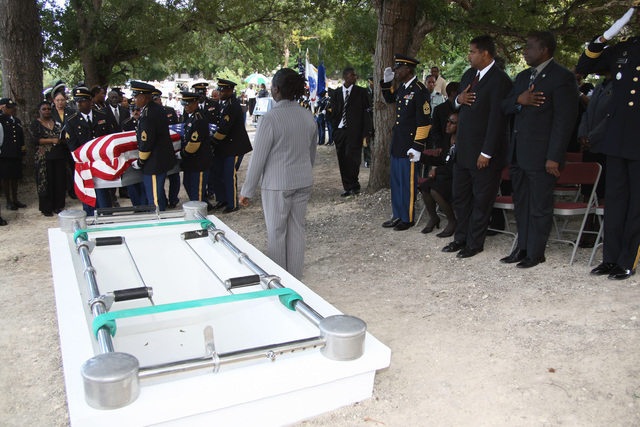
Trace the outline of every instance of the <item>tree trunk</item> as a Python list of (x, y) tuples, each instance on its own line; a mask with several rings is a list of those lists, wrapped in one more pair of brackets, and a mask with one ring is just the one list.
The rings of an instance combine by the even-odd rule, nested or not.
[(42, 44), (41, 29), (38, 6), (36, 0), (0, 0), (0, 10), (4, 11), (0, 15), (0, 53), (2, 73), (2, 81), (3, 97), (11, 97), (18, 105), (16, 115), (22, 122), (25, 133), (25, 143), (27, 150), (25, 175), (33, 177), (34, 167), (34, 147), (30, 144), (28, 131), (30, 122), (37, 116), (37, 105), (43, 99), (42, 92), (43, 73), (42, 64)]
[(373, 0), (378, 19), (378, 24), (376, 46), (374, 58), (374, 116), (375, 136), (368, 188), (372, 192), (389, 186), (390, 168), (390, 158), (389, 151), (394, 120), (394, 105), (386, 103), (382, 96), (379, 83), (382, 79), (384, 68), (394, 65), (393, 58), (394, 53), (415, 55), (416, 52), (409, 52), (414, 45), (413, 32), (416, 22), (417, 0)]

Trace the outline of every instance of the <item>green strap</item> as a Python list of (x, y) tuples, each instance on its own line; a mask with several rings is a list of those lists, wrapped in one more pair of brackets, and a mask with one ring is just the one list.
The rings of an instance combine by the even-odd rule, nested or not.
[(115, 311), (102, 314), (94, 318), (93, 323), (93, 331), (96, 336), (99, 329), (105, 326), (109, 328), (112, 336), (115, 336), (116, 330), (116, 326), (115, 319), (125, 318), (148, 315), (160, 313), (208, 306), (252, 299), (274, 296), (278, 296), (281, 303), (291, 310), (295, 310), (294, 305), (295, 301), (302, 300), (301, 296), (290, 288), (279, 288), (240, 294), (216, 297), (152, 306)]
[(203, 220), (182, 221), (174, 222), (155, 223), (141, 224), (120, 226), (110, 227), (104, 227), (88, 229), (81, 229), (75, 232), (73, 238), (75, 242), (78, 237), (82, 237), (85, 241), (88, 239), (87, 232), (108, 231), (128, 229), (144, 228), (157, 227), (177, 225), (192, 224), (200, 224), (203, 229), (205, 229), (209, 226), (214, 224), (209, 220), (205, 219)]

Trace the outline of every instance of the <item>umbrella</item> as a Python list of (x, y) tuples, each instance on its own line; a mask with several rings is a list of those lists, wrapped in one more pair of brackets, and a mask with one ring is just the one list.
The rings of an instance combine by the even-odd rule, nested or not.
[(247, 83), (254, 84), (259, 85), (257, 84), (267, 83), (267, 77), (259, 73), (254, 73), (245, 79), (246, 84)]

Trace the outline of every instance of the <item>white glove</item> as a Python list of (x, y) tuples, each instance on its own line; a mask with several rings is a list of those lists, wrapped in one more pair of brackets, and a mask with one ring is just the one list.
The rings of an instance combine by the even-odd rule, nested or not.
[(394, 73), (391, 67), (387, 67), (384, 71), (384, 75), (383, 78), (385, 83), (391, 82), (394, 78)]
[(603, 36), (606, 40), (610, 40), (614, 38), (630, 20), (635, 10), (636, 9), (632, 7), (617, 21), (606, 31), (604, 32)]
[(420, 160), (421, 152), (412, 148), (407, 151), (407, 155), (409, 156), (411, 162), (417, 162)]
[(139, 170), (141, 169), (141, 167), (138, 161), (139, 160), (135, 160), (131, 165), (134, 169)]
[(179, 151), (175, 153), (175, 156), (177, 160), (182, 160), (181, 152)]

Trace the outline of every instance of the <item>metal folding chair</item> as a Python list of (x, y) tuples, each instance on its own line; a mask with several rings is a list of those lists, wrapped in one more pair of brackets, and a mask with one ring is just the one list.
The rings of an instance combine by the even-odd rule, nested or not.
[(598, 249), (603, 245), (604, 223), (604, 205), (601, 205), (595, 208), (595, 213), (599, 221), (599, 229), (589, 261), (588, 266), (591, 267), (593, 262), (593, 260), (596, 254)]
[[(415, 222), (416, 228), (420, 221), (426, 209), (423, 203), (423, 206)], [(436, 156), (436, 149), (425, 149), (422, 153), (426, 155)], [(429, 178), (423, 177), (418, 177), (417, 182), (417, 186), (416, 188), (426, 181)], [(424, 175), (428, 174), (428, 169), (430, 166), (422, 162), (418, 162), (425, 170)], [(421, 202), (422, 198), (417, 196), (420, 192), (416, 191), (416, 196)]]
[[(559, 201), (554, 204), (554, 223), (556, 230), (557, 238), (548, 240), (563, 242), (573, 245), (573, 249), (570, 261), (570, 265), (572, 264), (581, 238), (584, 233), (597, 234), (596, 232), (584, 230), (588, 215), (595, 212), (597, 204), (596, 186), (599, 180), (602, 168), (598, 163), (592, 162), (587, 162), (583, 163), (567, 163), (564, 168), (560, 173), (557, 184), (573, 185), (593, 185), (592, 189), (588, 202), (567, 202)], [(570, 219), (577, 216), (581, 216), (581, 224), (578, 230), (566, 228)], [(564, 237), (565, 233), (577, 233), (576, 240), (568, 240)], [(556, 219), (558, 217), (565, 217), (563, 228), (559, 229)]]
[[(488, 229), (490, 230), (501, 233), (510, 235), (514, 237), (511, 250), (512, 252), (517, 242), (517, 230), (515, 233), (510, 230), (510, 223), (514, 223), (516, 221), (510, 221), (507, 215), (507, 210), (514, 211), (514, 204), (512, 196), (504, 196), (500, 194), (496, 198), (493, 207), (499, 209), (501, 209), (504, 219), (506, 230), (501, 230), (490, 228)], [(511, 179), (509, 175), (509, 164), (503, 170), (501, 174), (501, 181), (510, 181)]]

